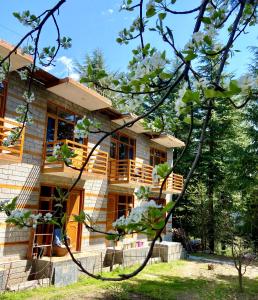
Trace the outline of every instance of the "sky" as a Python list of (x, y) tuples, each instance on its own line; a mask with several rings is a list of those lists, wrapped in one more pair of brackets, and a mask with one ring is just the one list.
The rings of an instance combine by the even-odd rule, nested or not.
[[(136, 46), (136, 42), (131, 45), (119, 45), (116, 41), (119, 31), (130, 24), (135, 17), (132, 13), (124, 12), (119, 12), (119, 10), (122, 0), (67, 0), (61, 8), (60, 13), (57, 19), (60, 27), (62, 36), (68, 36), (72, 38), (72, 48), (60, 51), (54, 67), (47, 70), (60, 78), (68, 76), (78, 79), (78, 75), (73, 70), (74, 63), (77, 61), (81, 62), (86, 54), (91, 54), (93, 50), (97, 48), (103, 51), (106, 63), (109, 70), (116, 71), (124, 71), (131, 57), (131, 50)], [(55, 5), (58, 0), (0, 0), (0, 38), (7, 41), (12, 44), (17, 43), (29, 28), (21, 25), (12, 15), (13, 12), (21, 12), (25, 10), (29, 10), (37, 15)], [(246, 72), (251, 55), (247, 47), (257, 45), (258, 28), (250, 28), (249, 33), (243, 36), (236, 44), (235, 48), (241, 51), (233, 58), (228, 70), (234, 73), (237, 77)], [(174, 16), (168, 20), (174, 31), (176, 44), (179, 48), (183, 47), (191, 35), (195, 15), (178, 16)], [(46, 26), (41, 38), (41, 46), (55, 45), (56, 35), (52, 24)], [(164, 50), (164, 44), (158, 35), (152, 32), (146, 32), (146, 42), (149, 42), (160, 50)], [(176, 8), (183, 10), (194, 8), (199, 4), (200, 0), (178, 0)], [(227, 32), (223, 32), (222, 36), (219, 37), (221, 41), (225, 40)], [(165, 48), (168, 52), (168, 57), (170, 52), (170, 48)]]

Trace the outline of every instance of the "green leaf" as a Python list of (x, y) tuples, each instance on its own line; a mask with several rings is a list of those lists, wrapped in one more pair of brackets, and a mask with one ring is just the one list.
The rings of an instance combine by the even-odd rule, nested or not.
[(174, 203), (175, 202), (171, 201), (170, 202), (169, 201), (163, 209), (162, 208), (162, 213), (165, 213), (170, 211), (174, 205)]
[(57, 158), (53, 156), (50, 156), (46, 158), (47, 162), (56, 162), (57, 160)]
[(16, 12), (13, 12), (13, 16), (18, 19), (20, 19), (20, 13)]
[(61, 223), (63, 226), (66, 222), (66, 217), (67, 217), (66, 213), (64, 213), (61, 219)]
[(127, 85), (123, 85), (121, 88), (123, 92), (127, 93), (131, 92), (132, 89), (131, 86)]
[(118, 43), (122, 43), (123, 42), (122, 38), (117, 38), (116, 41)]
[(147, 10), (146, 15), (148, 18), (149, 18), (155, 15), (156, 14), (156, 10), (154, 6), (152, 6)]
[(187, 124), (191, 124), (191, 119), (188, 115), (187, 117), (184, 117), (183, 121)]
[(238, 86), (238, 82), (235, 80), (231, 80), (229, 85), (230, 91), (234, 93), (235, 94), (239, 94), (241, 92), (241, 88)]
[(167, 14), (165, 13), (159, 13), (158, 16), (160, 20), (164, 20), (165, 19)]
[(114, 80), (112, 81), (115, 86), (116, 86), (120, 83), (119, 82), (118, 80)]
[(160, 220), (160, 221), (154, 224), (153, 227), (153, 228), (157, 230), (163, 228), (165, 225), (165, 220)]
[(212, 23), (210, 18), (208, 17), (202, 17), (202, 22), (206, 24), (211, 24)]
[(190, 50), (186, 51), (181, 51), (186, 54), (188, 54), (184, 57), (186, 61), (190, 61), (196, 58), (197, 56), (198, 55), (194, 53), (193, 50)]
[(212, 45), (212, 39), (208, 36), (206, 35), (203, 40), (204, 40), (205, 43), (210, 46)]
[(187, 89), (182, 99), (182, 100), (184, 103), (195, 102), (199, 103), (199, 96), (200, 98), (199, 92), (196, 91), (194, 92), (189, 89)]
[(217, 91), (216, 91), (213, 89), (208, 88), (210, 89), (205, 89), (204, 92), (205, 97), (208, 98), (214, 98), (218, 96)]
[(157, 174), (160, 178), (165, 178), (170, 171), (171, 171), (171, 167), (167, 164), (169, 163), (162, 163), (164, 164), (160, 164), (156, 166), (155, 166)]
[(113, 240), (114, 241), (119, 239), (119, 235), (115, 234), (111, 234), (113, 235), (106, 235), (106, 239), (109, 240)]

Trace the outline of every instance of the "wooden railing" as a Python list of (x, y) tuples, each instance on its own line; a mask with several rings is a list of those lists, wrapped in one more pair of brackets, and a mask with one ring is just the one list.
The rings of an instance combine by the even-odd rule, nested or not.
[(22, 124), (15, 121), (12, 121), (5, 118), (0, 118), (0, 160), (5, 159), (5, 158), (9, 160), (16, 160), (20, 161), (22, 159), (23, 151), (25, 128), (22, 131), (19, 138), (13, 145), (6, 146), (5, 147), (4, 142), (14, 129), (18, 128), (22, 129)]
[[(83, 165), (88, 155), (91, 150), (88, 146), (69, 140), (61, 140), (57, 141), (51, 142), (46, 142), (44, 146), (43, 159), (43, 172), (55, 172), (67, 170), (71, 171), (75, 169), (80, 169)], [(108, 168), (108, 153), (98, 149), (96, 149), (91, 156), (88, 163), (84, 169), (84, 172), (106, 175)], [(71, 164), (70, 164), (72, 168), (67, 167), (64, 162), (60, 161), (48, 162), (46, 157), (53, 156), (53, 151), (55, 146), (59, 145), (60, 146), (65, 145), (69, 146), (67, 147), (77, 155), (71, 159)]]
[(153, 169), (150, 165), (144, 164), (135, 160), (126, 159), (122, 160), (119, 160), (111, 159), (110, 164), (110, 183), (136, 183), (152, 185), (152, 173)]
[(167, 180), (166, 185), (166, 191), (178, 191), (180, 192), (182, 190), (184, 182), (183, 176), (178, 174), (172, 173)]
[[(111, 184), (125, 184), (123, 183), (133, 184), (137, 183), (139, 185), (149, 185), (155, 191), (159, 190), (161, 182), (154, 182), (152, 175), (153, 171), (153, 167), (147, 164), (145, 164), (136, 160), (132, 160), (128, 159), (120, 160), (110, 159), (109, 180)], [(166, 182), (163, 190), (167, 192), (181, 192), (183, 185), (183, 176), (174, 173), (169, 176)]]

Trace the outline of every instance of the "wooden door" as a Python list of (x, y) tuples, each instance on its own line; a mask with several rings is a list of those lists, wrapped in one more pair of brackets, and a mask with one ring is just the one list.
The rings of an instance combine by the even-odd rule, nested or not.
[(70, 239), (70, 244), (72, 247), (72, 251), (78, 251), (80, 250), (81, 238), (81, 224), (78, 224), (80, 223), (74, 221), (74, 219), (73, 215), (77, 215), (79, 214), (81, 209), (82, 209), (82, 202), (81, 191), (73, 191), (70, 195), (67, 205), (67, 221), (66, 230), (67, 234)]
[(117, 196), (113, 194), (109, 194), (108, 196), (107, 209), (106, 226), (106, 231), (112, 230), (113, 228), (112, 223), (116, 220), (117, 216)]

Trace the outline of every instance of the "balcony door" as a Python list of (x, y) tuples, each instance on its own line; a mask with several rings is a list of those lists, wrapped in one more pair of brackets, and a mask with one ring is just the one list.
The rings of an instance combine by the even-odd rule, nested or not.
[(117, 160), (131, 159), (133, 160), (135, 159), (135, 155), (136, 143), (135, 139), (131, 138), (128, 136), (122, 133), (119, 132), (112, 135), (110, 153), (110, 157)]
[(83, 160), (87, 154), (85, 149), (78, 144), (87, 145), (87, 139), (79, 139), (75, 138), (74, 133), (75, 126), (77, 122), (81, 117), (74, 113), (61, 107), (55, 105), (51, 103), (48, 103), (48, 109), (46, 129), (46, 156), (51, 156), (55, 145), (62, 145), (66, 139), (69, 141), (69, 148), (73, 150), (77, 156), (74, 162), (74, 166), (80, 168)]

